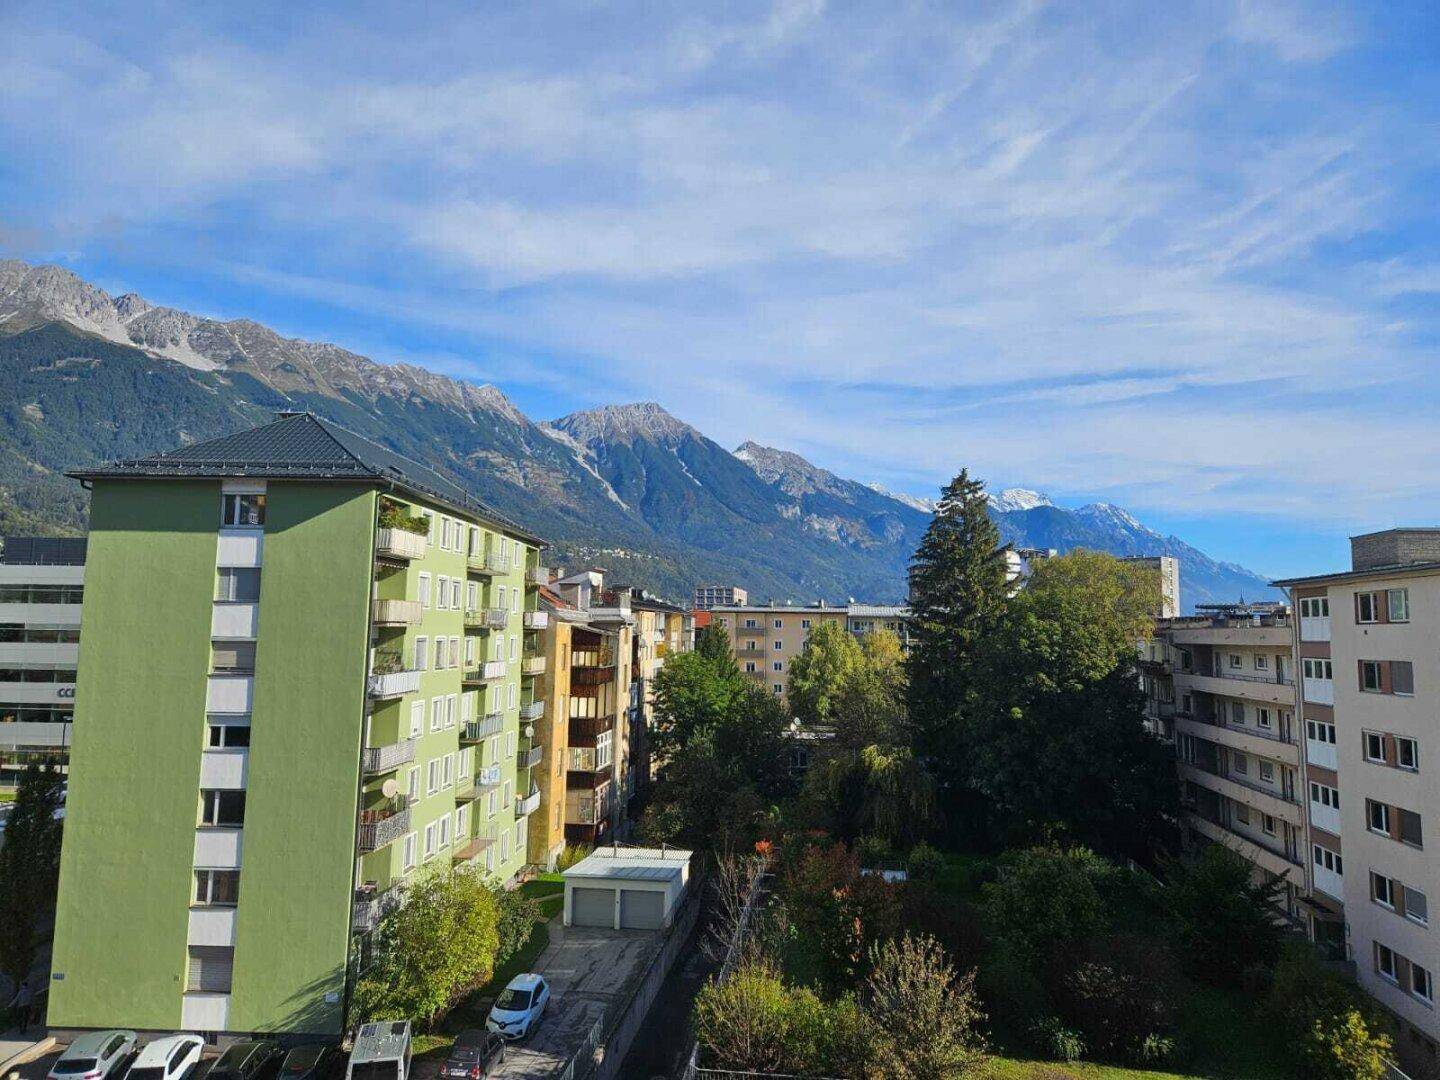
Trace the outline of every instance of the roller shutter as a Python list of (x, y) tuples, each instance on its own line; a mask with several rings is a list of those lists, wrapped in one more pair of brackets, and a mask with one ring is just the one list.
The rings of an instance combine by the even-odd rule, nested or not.
[(659, 891), (623, 889), (620, 896), (621, 928), (628, 929), (657, 930), (663, 927), (665, 893)]
[(589, 888), (573, 887), (571, 893), (571, 925), (610, 928), (614, 926), (615, 890), (603, 888)]

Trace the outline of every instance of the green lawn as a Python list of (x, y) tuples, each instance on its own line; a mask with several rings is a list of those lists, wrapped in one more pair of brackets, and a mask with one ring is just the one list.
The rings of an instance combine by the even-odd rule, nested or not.
[(493, 999), (514, 976), (533, 969), (534, 962), (549, 944), (548, 922), (563, 909), (563, 878), (558, 874), (542, 874), (520, 886), (523, 894), (539, 901), (541, 915), (527, 944), (494, 972), (490, 981), (477, 989), (445, 1017), (438, 1033), (418, 1036), (414, 1040), (416, 1056), (440, 1058), (447, 1055), (456, 1035), (463, 1030), (483, 1027)]
[(985, 1080), (1207, 1080), (1206, 1074), (1158, 1072), (1084, 1063), (1069, 1065), (1012, 1058), (993, 1058), (989, 1064)]

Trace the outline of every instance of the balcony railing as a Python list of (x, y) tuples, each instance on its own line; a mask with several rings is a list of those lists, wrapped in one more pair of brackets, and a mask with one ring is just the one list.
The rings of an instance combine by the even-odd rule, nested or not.
[(1193, 713), (1175, 712), (1175, 716), (1180, 719), (1187, 720), (1214, 728), (1243, 735), (1247, 735), (1291, 746), (1297, 745), (1296, 739), (1283, 737), (1278, 731), (1226, 722), (1215, 715)]
[(543, 699), (538, 699), (522, 704), (519, 709), (519, 715), (522, 721), (533, 721), (543, 717), (545, 710), (545, 703)]
[(531, 676), (543, 674), (546, 670), (548, 659), (544, 656), (529, 656), (521, 659), (521, 675)]
[(736, 626), (736, 634), (739, 636), (762, 636), (767, 633), (767, 629), (763, 626)]
[(391, 843), (403, 836), (409, 830), (410, 814), (408, 803), (404, 796), (397, 796), (386, 806), (362, 812), (357, 839), (357, 847), (362, 852), (374, 851)]
[(752, 644), (736, 649), (736, 656), (740, 658), (762, 658), (768, 655), (767, 651), (762, 645)]
[(479, 742), (502, 731), (504, 724), (504, 716), (502, 712), (496, 711), (485, 715), (480, 719), (467, 722), (461, 730), (459, 738), (463, 742)]
[(509, 557), (503, 557), (496, 553), (472, 553), (467, 556), (467, 568), (473, 571), (486, 574), (503, 574), (509, 572), (511, 565)]
[(1218, 768), (1196, 761), (1182, 761), (1183, 764), (1224, 781), (1230, 782), (1263, 795), (1269, 796), (1281, 802), (1296, 806), (1300, 805), (1298, 799), (1292, 794), (1288, 794), (1278, 787), (1274, 787), (1231, 772), (1223, 772)]
[(389, 599), (376, 599), (372, 605), (372, 620), (376, 625), (387, 626), (406, 626), (418, 624), (423, 617), (423, 605), (417, 600)]
[(452, 860), (456, 863), (466, 863), (471, 862), (482, 856), (487, 849), (498, 841), (498, 827), (491, 825), (486, 825), (481, 828), (480, 833), (457, 845), (452, 851)]
[(523, 621), (525, 629), (536, 630), (542, 630), (547, 628), (549, 624), (549, 613), (541, 610), (524, 611)]
[(370, 882), (356, 888), (352, 912), (352, 925), (355, 932), (366, 933), (374, 930), (386, 914), (400, 905), (403, 901), (403, 887), (397, 882), (382, 890)]
[(362, 753), (362, 768), (367, 773), (378, 773), (390, 771), (415, 760), (416, 739), (408, 738), (400, 742), (381, 746), (366, 747)]
[(487, 789), (497, 786), (501, 783), (501, 767), (498, 763), (478, 769), (475, 774), (474, 779), (476, 785), (483, 789)]
[(546, 585), (549, 581), (549, 571), (547, 567), (541, 566), (533, 566), (528, 568), (526, 575), (527, 584), (534, 585)]
[(419, 670), (403, 670), (389, 672), (375, 673), (370, 676), (368, 688), (370, 696), (377, 698), (391, 698), (418, 691), (421, 674)]
[(481, 667), (464, 672), (463, 681), (470, 683), (478, 683), (498, 680), (505, 677), (506, 662), (502, 660), (486, 661)]
[(583, 667), (572, 667), (570, 680), (572, 687), (589, 687), (605, 685), (615, 680), (616, 674), (614, 666), (585, 666)]
[(423, 558), (426, 553), (428, 543), (427, 536), (396, 528), (380, 528), (376, 535), (376, 554), (383, 558), (408, 560)]
[(515, 805), (515, 814), (517, 818), (525, 817), (535, 812), (539, 807), (541, 795), (539, 790), (535, 789), (522, 799), (517, 799)]
[(1239, 672), (1223, 669), (1216, 669), (1208, 672), (1201, 670), (1193, 673), (1205, 677), (1246, 682), (1251, 683), (1287, 686), (1293, 687), (1295, 683), (1294, 678), (1278, 677), (1272, 674), (1268, 676)]
[(612, 730), (614, 725), (614, 717), (609, 715), (594, 717), (570, 717), (568, 724), (568, 741), (573, 746), (595, 743), (599, 735)]
[(608, 785), (593, 792), (586, 792), (568, 797), (566, 804), (566, 822), (572, 824), (593, 825), (609, 819), (613, 797), (612, 788)]
[(601, 762), (597, 749), (593, 747), (570, 746), (567, 752), (567, 771), (573, 772), (594, 773), (604, 770), (608, 772), (611, 766), (611, 761)]
[(528, 747), (523, 747), (517, 751), (517, 768), (532, 768), (539, 764), (543, 756), (543, 745), (532, 745)]

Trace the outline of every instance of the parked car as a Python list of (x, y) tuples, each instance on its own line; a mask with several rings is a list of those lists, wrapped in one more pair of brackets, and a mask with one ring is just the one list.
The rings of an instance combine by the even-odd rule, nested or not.
[(338, 1074), (343, 1063), (343, 1055), (335, 1045), (323, 1043), (312, 1043), (294, 1047), (287, 1052), (279, 1069), (278, 1080), (330, 1080)]
[(201, 1037), (193, 1034), (178, 1034), (155, 1039), (143, 1047), (126, 1074), (126, 1080), (182, 1080), (200, 1063), (205, 1043)]
[(522, 1039), (528, 1036), (539, 1022), (550, 997), (549, 986), (539, 974), (526, 973), (515, 976), (496, 999), (489, 1014), (486, 1025), (488, 1030), (508, 1040)]
[(439, 1074), (446, 1080), (480, 1080), (491, 1075), (492, 1069), (506, 1059), (506, 1042), (498, 1035), (488, 1030), (470, 1029), (461, 1032), (457, 1037), (450, 1053)]
[(210, 1066), (206, 1080), (268, 1080), (275, 1072), (281, 1057), (281, 1051), (278, 1044), (270, 1040), (244, 1040), (233, 1044)]
[(137, 1044), (136, 1032), (121, 1030), (106, 1030), (81, 1034), (65, 1050), (50, 1069), (46, 1080), (105, 1080), (113, 1075), (119, 1076), (121, 1066), (129, 1059)]
[(411, 1025), (409, 1021), (382, 1021), (361, 1025), (350, 1054), (345, 1080), (410, 1080), (412, 1057)]

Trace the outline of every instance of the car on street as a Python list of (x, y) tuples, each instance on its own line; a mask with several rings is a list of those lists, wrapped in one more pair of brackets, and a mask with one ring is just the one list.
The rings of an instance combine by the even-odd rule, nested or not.
[(69, 1045), (52, 1066), (47, 1075), (47, 1080), (107, 1080), (112, 1076), (119, 1076), (121, 1067), (133, 1053), (137, 1044), (136, 1032), (124, 1030), (105, 1030), (81, 1034)]
[(270, 1080), (280, 1062), (281, 1050), (276, 1042), (269, 1040), (243, 1040), (230, 1045), (210, 1067), (206, 1080)]
[(205, 1045), (203, 1038), (193, 1034), (179, 1034), (155, 1039), (143, 1047), (126, 1074), (126, 1080), (180, 1080), (189, 1076), (200, 1063)]
[(343, 1068), (344, 1058), (338, 1047), (327, 1043), (309, 1043), (293, 1047), (286, 1053), (278, 1073), (277, 1080), (333, 1080)]
[(532, 973), (525, 973), (514, 977), (496, 999), (489, 1014), (486, 1026), (488, 1030), (508, 1040), (516, 1040), (526, 1038), (538, 1023), (550, 998), (550, 989), (542, 976)]
[(506, 1045), (504, 1039), (490, 1030), (468, 1029), (458, 1035), (450, 1053), (440, 1071), (441, 1080), (481, 1080), (492, 1075), (492, 1070), (506, 1059)]

